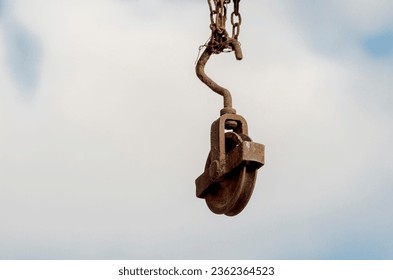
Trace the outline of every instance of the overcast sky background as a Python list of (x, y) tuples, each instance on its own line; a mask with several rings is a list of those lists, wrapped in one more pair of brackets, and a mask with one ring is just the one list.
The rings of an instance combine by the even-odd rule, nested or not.
[(223, 100), (195, 78), (194, 70), (198, 49), (209, 37), (209, 13), (206, 1), (154, 0), (0, 0), (0, 259), (393, 259), (393, 253), (393, 1), (389, 0), (280, 0), (248, 0), (240, 2), (243, 21), (240, 37), (245, 58), (239, 63), (231, 53), (212, 57), (205, 69), (214, 79), (231, 90), (236, 111), (247, 119), (252, 140), (266, 145), (266, 164), (259, 172), (254, 193), (249, 204), (241, 214), (233, 218), (211, 214), (203, 200), (195, 198), (194, 179), (202, 173), (209, 149), (210, 125), (219, 115)]

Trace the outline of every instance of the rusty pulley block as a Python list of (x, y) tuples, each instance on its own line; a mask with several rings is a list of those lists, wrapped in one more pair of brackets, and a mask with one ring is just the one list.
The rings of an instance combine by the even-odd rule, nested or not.
[[(197, 197), (205, 199), (208, 206), (211, 211), (217, 214), (224, 214), (230, 216), (236, 215), (244, 209), (248, 202), (253, 192), (257, 174), (257, 170), (264, 164), (264, 145), (252, 141), (248, 134), (248, 130), (246, 120), (240, 115), (227, 113), (223, 115), (212, 124), (211, 129), (211, 149), (207, 159), (204, 172), (196, 179), (196, 193)], [(232, 131), (225, 131), (228, 126), (232, 126), (236, 124)]]
[[(240, 24), (239, 4), (240, 0), (234, 0), (235, 10), (232, 14), (233, 36), (229, 37), (225, 29), (226, 9), (231, 0), (208, 0), (211, 14), (211, 22), (210, 26), (212, 33), (209, 43), (204, 45), (205, 49), (198, 61), (196, 67), (196, 73), (199, 79), (215, 92), (223, 96), (224, 102), (224, 107), (220, 112), (220, 117), (211, 126), (211, 149), (206, 162), (204, 171), (196, 180), (196, 196), (205, 200), (210, 210), (217, 214), (224, 214), (228, 216), (234, 216), (240, 213), (246, 206), (253, 192), (257, 175), (257, 170), (264, 165), (264, 145), (252, 141), (248, 134), (248, 128), (246, 120), (241, 116), (236, 114), (236, 110), (232, 106), (232, 98), (229, 91), (213, 81), (204, 71), (205, 66), (212, 54), (218, 54), (225, 51), (234, 51), (237, 59), (242, 60), (242, 53), (238, 39)], [(234, 16), (238, 17), (239, 21), (234, 24)]]

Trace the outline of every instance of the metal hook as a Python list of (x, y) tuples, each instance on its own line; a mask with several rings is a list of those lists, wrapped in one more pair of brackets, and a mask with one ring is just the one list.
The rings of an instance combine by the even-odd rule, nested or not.
[[(235, 114), (236, 110), (232, 108), (232, 99), (231, 94), (229, 90), (219, 85), (208, 76), (206, 74), (204, 69), (206, 64), (210, 57), (214, 52), (213, 48), (209, 43), (204, 51), (200, 57), (196, 65), (196, 73), (199, 79), (211, 89), (215, 92), (222, 96), (223, 96), (224, 107), (221, 111), (221, 115), (226, 113), (230, 113)], [(238, 60), (242, 60), (242, 54), (241, 50), (240, 45), (236, 39), (229, 43), (229, 44), (235, 52), (235, 55)]]

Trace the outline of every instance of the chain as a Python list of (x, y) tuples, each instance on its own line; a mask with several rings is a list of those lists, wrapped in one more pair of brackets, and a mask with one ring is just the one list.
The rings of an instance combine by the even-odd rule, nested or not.
[(216, 54), (223, 52), (234, 51), (238, 46), (238, 39), (240, 31), (241, 20), (241, 16), (239, 10), (239, 4), (240, 0), (233, 0), (234, 6), (234, 10), (231, 14), (232, 36), (230, 37), (226, 29), (227, 13), (228, 4), (230, 4), (232, 0), (207, 0), (209, 5), (210, 13), (210, 28), (212, 32), (210, 40), (209, 45)]
[(240, 28), (241, 22), (242, 20), (241, 15), (239, 12), (239, 4), (240, 0), (234, 0), (234, 10), (231, 15), (232, 33), (232, 38), (237, 40), (240, 32)]

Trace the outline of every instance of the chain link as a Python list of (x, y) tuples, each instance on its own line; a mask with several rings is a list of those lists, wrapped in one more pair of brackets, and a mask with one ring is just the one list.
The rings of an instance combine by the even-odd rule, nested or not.
[(240, 28), (241, 22), (242, 20), (241, 15), (239, 12), (239, 4), (240, 0), (234, 0), (234, 10), (231, 15), (232, 33), (232, 38), (237, 40), (240, 32)]

